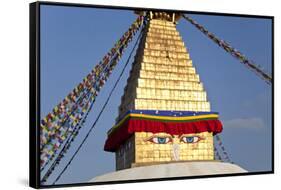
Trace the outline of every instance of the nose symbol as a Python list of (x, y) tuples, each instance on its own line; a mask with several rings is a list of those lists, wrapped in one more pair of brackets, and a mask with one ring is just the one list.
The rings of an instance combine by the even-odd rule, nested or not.
[(173, 156), (173, 160), (178, 161), (179, 159), (180, 150), (180, 146), (177, 144), (173, 144), (172, 148), (173, 150), (172, 154)]

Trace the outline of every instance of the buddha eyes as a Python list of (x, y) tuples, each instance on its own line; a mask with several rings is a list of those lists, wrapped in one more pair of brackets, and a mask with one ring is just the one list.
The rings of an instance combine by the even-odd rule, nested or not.
[(198, 136), (185, 136), (181, 137), (180, 141), (186, 143), (196, 143), (200, 141), (201, 139), (202, 141), (202, 138)]
[(170, 142), (172, 142), (172, 138), (170, 137), (153, 137), (149, 139), (149, 141), (154, 143), (157, 144), (166, 144)]
[[(156, 144), (166, 144), (172, 142), (173, 142), (173, 138), (168, 136), (153, 136), (147, 140), (149, 141)], [(185, 143), (190, 143), (188, 144), (195, 143), (196, 143), (203, 139), (202, 137), (196, 136), (183, 136), (181, 137), (180, 137), (179, 141)]]

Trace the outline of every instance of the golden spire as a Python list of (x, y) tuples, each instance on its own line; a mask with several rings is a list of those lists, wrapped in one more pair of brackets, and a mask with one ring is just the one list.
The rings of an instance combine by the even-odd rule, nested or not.
[[(150, 11), (148, 12), (137, 12), (137, 14), (145, 15), (149, 18), (144, 33), (140, 42), (124, 92), (119, 109), (119, 117), (116, 119), (117, 123), (125, 117), (123, 116), (131, 110), (157, 111), (172, 111), (200, 112), (210, 112), (210, 104), (207, 99), (207, 95), (200, 80), (199, 76), (196, 72), (182, 38), (176, 28), (176, 22), (181, 16), (173, 12)], [(213, 131), (208, 130), (198, 133), (190, 133), (175, 135), (164, 132), (158, 134), (143, 130), (133, 132), (133, 134), (125, 138), (123, 133), (116, 132), (115, 136), (110, 136), (114, 131), (118, 131), (118, 126), (112, 129), (106, 144), (107, 150), (116, 151), (116, 168), (117, 170), (140, 165), (170, 162), (177, 161), (204, 160), (214, 160)], [(111, 145), (115, 146), (114, 142), (120, 141), (122, 134), (126, 141), (122, 140), (121, 144), (118, 148), (110, 149)], [(151, 130), (153, 125), (148, 124)]]

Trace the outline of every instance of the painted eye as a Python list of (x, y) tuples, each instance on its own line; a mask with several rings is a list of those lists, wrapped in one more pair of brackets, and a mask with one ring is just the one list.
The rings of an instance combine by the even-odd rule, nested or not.
[(182, 137), (181, 140), (182, 141), (186, 143), (196, 143), (200, 141), (202, 139), (200, 137), (196, 136), (184, 136), (186, 137)]
[(171, 142), (171, 138), (169, 137), (152, 137), (149, 141), (154, 143), (157, 144), (166, 144), (170, 142)]

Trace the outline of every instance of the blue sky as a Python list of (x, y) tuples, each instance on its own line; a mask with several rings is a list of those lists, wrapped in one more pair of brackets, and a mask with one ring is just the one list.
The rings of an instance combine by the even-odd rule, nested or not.
[[(242, 167), (250, 171), (265, 171), (271, 169), (271, 86), (267, 84), (210, 40), (197, 29), (185, 20), (181, 19), (177, 27), (187, 47), (194, 65), (208, 94), (208, 99), (211, 104), (212, 111), (219, 111), (224, 127), (221, 137), (229, 155), (233, 161)], [(41, 111), (42, 118), (69, 93), (90, 71), (102, 58), (127, 29), (136, 17), (132, 11), (55, 6), (49, 6), (43, 5), (41, 9)], [(228, 42), (264, 68), (271, 73), (271, 53), (272, 49), (271, 38), (271, 20), (263, 19), (200, 15), (188, 14), (194, 19), (220, 38)], [(106, 131), (112, 127), (117, 116), (117, 111), (131, 66), (129, 66), (117, 87), (105, 111), (85, 144), (68, 169), (57, 183), (73, 183), (86, 182), (96, 176), (115, 170), (115, 163), (114, 154), (103, 151), (103, 147), (106, 137)], [(84, 127), (64, 159), (50, 178), (48, 182), (52, 182), (68, 160), (90, 128), (122, 68), (132, 47), (133, 41), (127, 50), (108, 81), (101, 91)]]

